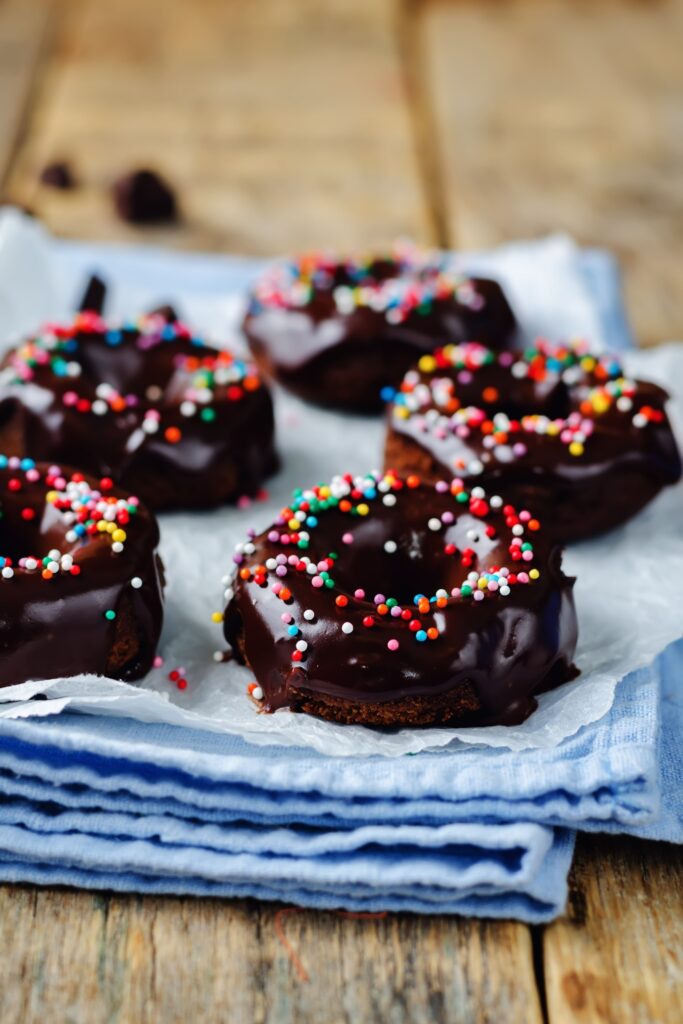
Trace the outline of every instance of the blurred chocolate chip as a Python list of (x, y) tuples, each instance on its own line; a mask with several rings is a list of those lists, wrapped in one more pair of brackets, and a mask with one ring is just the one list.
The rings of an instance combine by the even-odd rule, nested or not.
[(82, 312), (93, 312), (101, 314), (103, 312), (106, 295), (106, 285), (104, 281), (93, 273), (89, 280), (78, 308)]
[(114, 201), (119, 216), (126, 221), (139, 224), (168, 222), (177, 219), (177, 206), (174, 192), (166, 181), (154, 171), (141, 169), (123, 176), (114, 183), (113, 190)]
[(76, 181), (71, 166), (65, 161), (56, 161), (46, 165), (42, 171), (40, 177), (41, 183), (47, 186), (62, 190), (68, 190), (76, 187)]
[(168, 304), (163, 304), (149, 311), (149, 315), (157, 315), (162, 317), (169, 323), (174, 323), (179, 320), (178, 313), (172, 305)]

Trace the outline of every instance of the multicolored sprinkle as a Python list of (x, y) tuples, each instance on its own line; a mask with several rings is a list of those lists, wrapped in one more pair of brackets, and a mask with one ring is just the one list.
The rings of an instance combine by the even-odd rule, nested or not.
[(251, 312), (256, 313), (265, 308), (301, 309), (311, 304), (321, 292), (330, 295), (339, 314), (346, 315), (359, 308), (367, 308), (383, 315), (389, 323), (400, 324), (413, 314), (428, 315), (435, 303), (455, 298), (460, 304), (478, 310), (484, 306), (484, 299), (474, 286), (473, 282), (454, 268), (452, 256), (443, 252), (423, 250), (407, 242), (398, 242), (388, 254), (341, 259), (330, 252), (315, 252), (276, 264), (267, 270), (257, 283), (253, 293)]

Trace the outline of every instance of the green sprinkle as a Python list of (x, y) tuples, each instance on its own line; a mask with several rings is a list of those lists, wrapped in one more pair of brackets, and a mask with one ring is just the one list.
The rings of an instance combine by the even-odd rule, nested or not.
[(211, 408), (203, 408), (200, 414), (202, 420), (206, 422), (210, 422), (215, 420), (216, 416), (215, 410)]
[(104, 614), (106, 619), (110, 621), (114, 620), (116, 617), (116, 613), (114, 610), (110, 609), (104, 612)]

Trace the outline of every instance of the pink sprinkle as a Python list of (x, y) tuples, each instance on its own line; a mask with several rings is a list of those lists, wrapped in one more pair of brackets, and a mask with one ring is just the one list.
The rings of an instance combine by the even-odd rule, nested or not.
[(439, 493), (446, 493), (448, 490), (448, 484), (444, 481), (438, 481), (435, 485), (435, 490)]
[(365, 592), (363, 589), (359, 588), (360, 589), (356, 589), (354, 593), (354, 597), (359, 600), (363, 600), (365, 597)]
[(353, 539), (354, 539), (352, 534), (347, 532), (348, 533), (343, 534), (342, 537), (342, 542), (346, 544), (350, 544), (353, 543)]
[(523, 552), (522, 553), (522, 559), (526, 561), (531, 561), (533, 558), (533, 552), (528, 550)]
[(525, 572), (521, 572), (517, 574), (517, 578), (518, 582), (525, 584), (529, 582), (529, 575)]
[(391, 639), (387, 642), (387, 646), (390, 651), (394, 651), (398, 650), (399, 646), (399, 641), (395, 639)]
[(380, 593), (375, 595), (374, 599), (374, 603), (378, 605), (379, 604), (381, 604), (385, 602), (385, 595), (384, 595)]
[(319, 576), (314, 576), (311, 581), (314, 588), (321, 588), (324, 584), (324, 580)]
[(277, 576), (282, 577), (287, 576), (287, 569), (285, 565), (278, 565), (275, 571)]
[(160, 655), (156, 655), (153, 660), (153, 667), (158, 668), (162, 667), (164, 663), (164, 659)]
[(531, 512), (524, 510), (519, 513), (519, 518), (521, 522), (528, 522), (531, 518)]
[(476, 601), (482, 601), (484, 598), (484, 592), (481, 590), (476, 590), (473, 595), (473, 599)]
[(237, 508), (244, 509), (249, 507), (251, 503), (251, 498), (245, 495), (239, 497), (237, 503)]
[(272, 584), (271, 589), (274, 594), (278, 595), (283, 588), (282, 584), (278, 582), (276, 582)]
[(281, 621), (286, 624), (292, 623), (293, 619), (292, 615), (286, 612), (281, 614)]

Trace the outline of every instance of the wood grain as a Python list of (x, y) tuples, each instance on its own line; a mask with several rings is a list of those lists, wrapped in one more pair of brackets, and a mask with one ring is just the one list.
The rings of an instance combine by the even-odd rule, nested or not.
[[(396, 37), (394, 0), (261, 0), (257, 3), (169, 0), (63, 1), (73, 29), (63, 35), (47, 66), (33, 112), (30, 135), (17, 160), (11, 179), (13, 193), (37, 209), (55, 232), (81, 237), (116, 238), (198, 248), (272, 254), (284, 249), (319, 245), (360, 246), (384, 243), (403, 233), (422, 238), (428, 233), (428, 217), (414, 148)], [(147, 164), (159, 169), (177, 186), (184, 218), (180, 226), (150, 231), (129, 227), (116, 220), (108, 191), (113, 179), (121, 173)], [(38, 173), (46, 160), (65, 155), (74, 162), (83, 186), (71, 194), (38, 187)]]
[(676, 1024), (683, 1019), (683, 860), (679, 846), (639, 842), (625, 837), (582, 836), (572, 874), (568, 915), (545, 929), (543, 948), (549, 1024), (570, 1021), (583, 1024)]
[(27, 116), (31, 92), (44, 50), (53, 4), (51, 0), (0, 0), (0, 194)]
[[(6, 1024), (69, 1020), (70, 1024), (121, 1022), (178, 1024), (234, 1021), (309, 1024), (374, 1024), (385, 1022), (424, 1024), (428, 1021), (539, 1024), (542, 1019), (535, 989), (528, 929), (519, 924), (396, 915), (369, 918), (294, 910), (284, 912), (264, 903), (126, 897), (0, 887), (0, 1019)], [(277, 922), (305, 975), (301, 974), (277, 934)]]
[(615, 249), (625, 270), (628, 305), (638, 333), (644, 343), (683, 336), (683, 63), (683, 0), (661, 0), (645, 3), (628, 0), (545, 0), (506, 0), (502, 2), (455, 0), (428, 3), (421, 26), (436, 129), (435, 140), (440, 149), (449, 241), (463, 247), (485, 247), (510, 239), (565, 229), (582, 242)]

